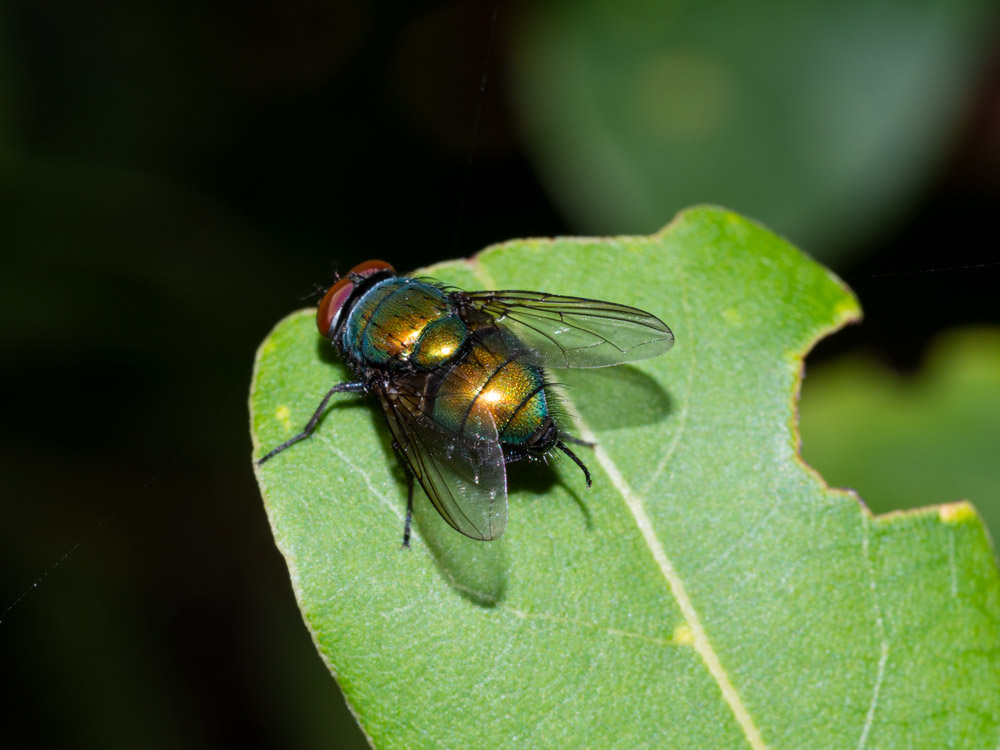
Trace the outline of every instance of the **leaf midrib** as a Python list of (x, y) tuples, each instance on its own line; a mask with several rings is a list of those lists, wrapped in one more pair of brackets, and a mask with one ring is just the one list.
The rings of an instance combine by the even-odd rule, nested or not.
[[(653, 559), (667, 583), (693, 638), (693, 646), (718, 688), (753, 750), (768, 750), (751, 715), (714, 650), (681, 578), (656, 534), (639, 498), (632, 490), (614, 461), (597, 440), (595, 434), (584, 420), (568, 395), (562, 394), (561, 403), (578, 426), (582, 439), (594, 444), (594, 454), (632, 516)], [(472, 273), (485, 288), (496, 288), (497, 284), (482, 263), (482, 253), (469, 261)]]

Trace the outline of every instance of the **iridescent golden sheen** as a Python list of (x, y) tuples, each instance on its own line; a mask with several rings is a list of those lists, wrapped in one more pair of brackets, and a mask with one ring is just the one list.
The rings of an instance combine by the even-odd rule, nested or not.
[(394, 361), (408, 362), (418, 347), (420, 339), (426, 328), (435, 321), (452, 317), (456, 314), (445, 294), (434, 287), (403, 278), (394, 278), (379, 283), (370, 290), (352, 312), (344, 329), (344, 347), (351, 351), (360, 351), (364, 359), (372, 363), (385, 364)]
[(514, 444), (524, 443), (538, 430), (547, 413), (542, 373), (538, 368), (515, 360), (513, 348), (500, 331), (496, 328), (478, 332), (467, 354), (452, 366), (441, 382), (435, 395), (434, 418), (456, 433), (472, 436), (489, 434), (491, 420), (501, 441)]
[(458, 352), (465, 340), (467, 333), (466, 327), (462, 320), (455, 316), (435, 320), (431, 322), (424, 328), (412, 357), (412, 361), (418, 366), (424, 368), (434, 367), (447, 363)]
[(543, 374), (540, 368), (517, 361), (518, 343), (505, 329), (491, 324), (480, 327), (471, 338), (467, 326), (446, 293), (434, 286), (403, 278), (393, 278), (378, 283), (369, 290), (350, 314), (343, 331), (343, 345), (346, 351), (361, 352), (361, 360), (375, 365), (416, 367), (435, 372), (431, 394), (434, 418), (447, 428), (458, 434), (487, 437), (495, 432), (501, 442), (522, 446), (541, 429), (548, 414)]

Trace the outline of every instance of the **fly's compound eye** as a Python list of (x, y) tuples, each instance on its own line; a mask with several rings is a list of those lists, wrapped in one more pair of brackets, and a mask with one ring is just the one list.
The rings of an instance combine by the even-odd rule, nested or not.
[(354, 285), (348, 276), (338, 281), (328, 290), (318, 308), (317, 313), (317, 326), (320, 333), (326, 338), (331, 338), (334, 329), (344, 306), (354, 290)]
[(387, 272), (391, 274), (395, 273), (393, 267), (384, 261), (378, 260), (369, 260), (353, 267), (348, 274), (333, 285), (327, 292), (317, 310), (317, 326), (321, 334), (326, 338), (331, 338), (344, 307), (353, 294), (357, 282), (375, 274)]
[(394, 269), (389, 263), (379, 260), (369, 260), (353, 267), (348, 274), (348, 276), (359, 276), (366, 277), (376, 273), (386, 272), (395, 273)]

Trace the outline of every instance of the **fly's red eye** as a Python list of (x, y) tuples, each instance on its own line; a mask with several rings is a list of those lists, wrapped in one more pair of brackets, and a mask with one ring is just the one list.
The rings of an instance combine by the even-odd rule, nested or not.
[(317, 313), (317, 326), (321, 335), (327, 338), (331, 337), (333, 328), (338, 319), (342, 309), (354, 290), (354, 285), (349, 278), (345, 277), (337, 282), (328, 290), (318, 308)]
[(393, 267), (385, 261), (377, 260), (369, 260), (355, 266), (351, 269), (350, 274), (355, 274), (363, 276), (367, 276), (384, 271), (395, 272)]
[(369, 260), (353, 267), (348, 274), (333, 285), (327, 292), (317, 310), (317, 326), (321, 334), (327, 338), (331, 338), (333, 330), (337, 323), (344, 306), (351, 296), (355, 288), (354, 282), (360, 277), (366, 278), (375, 274), (387, 272), (391, 274), (395, 273), (393, 267), (384, 261), (378, 260)]

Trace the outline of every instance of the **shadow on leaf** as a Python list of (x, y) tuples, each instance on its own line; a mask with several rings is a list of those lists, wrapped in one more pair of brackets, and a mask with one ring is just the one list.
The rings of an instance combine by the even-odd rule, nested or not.
[(657, 423), (667, 419), (673, 408), (671, 398), (657, 381), (638, 368), (629, 364), (615, 367), (584, 370), (561, 370), (553, 374), (557, 382), (556, 393), (564, 393), (574, 404), (586, 421), (589, 427), (596, 432), (615, 430)]
[[(574, 501), (583, 519), (583, 528), (589, 531), (593, 528), (592, 517), (585, 501), (586, 486), (582, 473), (578, 473), (579, 484), (575, 484), (572, 480), (566, 481), (556, 472), (554, 463), (563, 461), (574, 472), (578, 471), (574, 465), (560, 454), (554, 453), (548, 462), (540, 461), (521, 461), (507, 466), (509, 495), (519, 495), (522, 502), (526, 494), (534, 495), (528, 501), (546, 502), (550, 499), (551, 489), (557, 485), (561, 485)], [(589, 467), (594, 463), (587, 448), (582, 448), (576, 452)]]
[(327, 364), (335, 365), (340, 372), (334, 376), (339, 377), (343, 380), (355, 380), (352, 374), (345, 364), (336, 347), (332, 342), (317, 335), (316, 348), (318, 358)]
[[(435, 510), (420, 485), (415, 483), (414, 497), (412, 554), (419, 554), (419, 544), (425, 544), (442, 576), (449, 586), (465, 599), (481, 607), (492, 608), (499, 604), (505, 596), (509, 565), (505, 544), (502, 539), (490, 542), (482, 542), (468, 538), (451, 528)], [(401, 513), (405, 513), (408, 479), (408, 474), (392, 446), (392, 440), (379, 407), (372, 398), (367, 400), (372, 404), (371, 415), (386, 459), (393, 467), (393, 473), (398, 482)], [(402, 540), (403, 527), (401, 523), (398, 532)]]
[(415, 488), (414, 509), (414, 524), (425, 543), (444, 579), (454, 591), (472, 603), (484, 608), (493, 608), (502, 602), (505, 597), (509, 570), (509, 559), (505, 539), (484, 542), (468, 538), (451, 528), (435, 511), (419, 485)]

